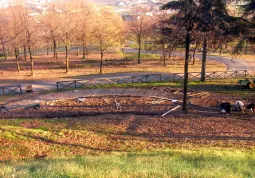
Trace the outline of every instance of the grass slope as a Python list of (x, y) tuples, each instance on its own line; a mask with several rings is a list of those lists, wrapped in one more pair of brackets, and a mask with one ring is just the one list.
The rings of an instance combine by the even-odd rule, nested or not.
[(114, 153), (105, 155), (81, 156), (70, 158), (62, 158), (47, 160), (30, 160), (18, 162), (11, 162), (2, 164), (0, 171), (0, 177), (79, 177), (149, 177), (214, 177), (225, 178), (230, 177), (234, 178), (251, 177), (255, 177), (254, 165), (255, 167), (255, 153), (250, 151), (243, 152), (235, 150), (198, 150), (194, 151), (182, 150), (170, 150), (162, 152), (151, 152), (129, 153)]

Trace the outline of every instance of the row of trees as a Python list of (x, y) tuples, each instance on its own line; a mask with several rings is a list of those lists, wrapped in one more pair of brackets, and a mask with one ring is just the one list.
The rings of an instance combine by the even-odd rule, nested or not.
[[(203, 50), (202, 54), (201, 81), (205, 81), (207, 47), (221, 50), (223, 46), (229, 42), (236, 40), (240, 40), (239, 44), (243, 44), (244, 40), (251, 42), (254, 38), (254, 4), (252, 0), (247, 0), (247, 2), (243, 7), (243, 16), (236, 17), (229, 15), (227, 8), (228, 1), (214, 0), (184, 0), (172, 1), (165, 5), (162, 9), (172, 9), (175, 13), (171, 15), (167, 14), (163, 11), (159, 14), (155, 16), (149, 16), (144, 9), (136, 9), (130, 20), (124, 23), (120, 16), (115, 13), (114, 10), (108, 7), (99, 8), (81, 0), (73, 2), (64, 2), (60, 4), (52, 3), (48, 5), (46, 13), (36, 16), (31, 16), (31, 9), (19, 3), (0, 12), (0, 41), (3, 51), (5, 59), (7, 58), (7, 48), (13, 50), (16, 60), (17, 70), (20, 70), (19, 65), (19, 55), (21, 47), (24, 52), (24, 57), (27, 61), (27, 49), (31, 65), (31, 75), (33, 75), (33, 62), (32, 49), (36, 47), (46, 47), (48, 55), (49, 48), (53, 48), (54, 59), (58, 59), (57, 47), (61, 46), (65, 48), (65, 58), (66, 72), (69, 72), (69, 54), (71, 46), (82, 46), (82, 58), (85, 60), (89, 44), (94, 44), (100, 52), (100, 73), (102, 73), (103, 59), (105, 51), (111, 48), (123, 48), (126, 41), (131, 39), (136, 41), (138, 45), (138, 64), (141, 63), (140, 56), (142, 45), (152, 40), (156, 43), (156, 47), (161, 50), (165, 66), (167, 53), (170, 57), (172, 50), (179, 45), (185, 45), (184, 88), (183, 110), (187, 112), (187, 94), (188, 72), (188, 66), (190, 58), (190, 47), (192, 44), (195, 48), (193, 55), (193, 60), (197, 48), (201, 45)], [(238, 45), (236, 53), (242, 48), (242, 45)]]
[(96, 44), (100, 50), (101, 56), (100, 74), (102, 71), (102, 67), (103, 55), (106, 50), (119, 44), (123, 37), (123, 22), (119, 16), (115, 13), (113, 9), (105, 7), (100, 9), (81, 0), (82, 1), (68, 2), (64, 2), (60, 4), (52, 3), (48, 5), (47, 12), (41, 15), (33, 16), (30, 8), (18, 3), (14, 6), (9, 7), (0, 13), (0, 41), (5, 59), (7, 58), (7, 48), (12, 51), (13, 51), (16, 58), (17, 70), (20, 71), (19, 62), (19, 54), (21, 49), (23, 49), (25, 61), (27, 58), (27, 49), (28, 51), (29, 57), (31, 64), (31, 75), (33, 75), (33, 62), (32, 49), (45, 47), (49, 55), (49, 48), (53, 48), (54, 59), (58, 59), (57, 47), (61, 46), (65, 48), (65, 58), (66, 72), (69, 72), (69, 54), (71, 46), (82, 46), (82, 53), (84, 60), (86, 57), (86, 52), (89, 44)]

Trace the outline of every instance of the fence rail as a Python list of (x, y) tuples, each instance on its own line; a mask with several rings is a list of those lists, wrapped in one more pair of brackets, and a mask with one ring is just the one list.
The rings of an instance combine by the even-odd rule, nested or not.
[(20, 94), (22, 93), (22, 89), (20, 85), (15, 85), (13, 86), (0, 86), (0, 97), (1, 95), (14, 94)]
[[(122, 77), (108, 78), (102, 78), (91, 80), (79, 80), (63, 81), (59, 81), (55, 84), (57, 85), (57, 90), (61, 90), (69, 88), (95, 87), (104, 85), (121, 84), (145, 83), (156, 82), (171, 82), (182, 81), (184, 78), (184, 74), (180, 73), (174, 73), (170, 74), (153, 74), (149, 75), (129, 76)], [(254, 77), (255, 75), (255, 70), (253, 71), (241, 70), (239, 71), (226, 71), (212, 72), (206, 73), (205, 77), (207, 80), (214, 79), (236, 78), (250, 77)], [(202, 73), (196, 72), (188, 73), (189, 81), (196, 81), (200, 80), (201, 74)]]

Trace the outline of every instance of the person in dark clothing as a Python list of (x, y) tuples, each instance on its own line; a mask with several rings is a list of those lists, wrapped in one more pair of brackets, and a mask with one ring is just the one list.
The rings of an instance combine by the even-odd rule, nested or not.
[(222, 113), (230, 113), (231, 111), (231, 103), (228, 102), (224, 102), (220, 104), (220, 109)]
[(249, 103), (251, 104), (248, 104), (246, 108), (248, 109), (246, 110), (251, 110), (252, 113), (254, 113), (255, 109), (255, 104), (253, 103)]

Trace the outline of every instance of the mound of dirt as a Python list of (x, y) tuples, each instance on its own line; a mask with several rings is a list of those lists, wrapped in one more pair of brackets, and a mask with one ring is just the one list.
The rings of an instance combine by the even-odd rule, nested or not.
[(190, 101), (191, 104), (200, 106), (209, 107), (217, 107), (219, 105), (219, 101), (218, 99), (210, 98), (191, 98)]

